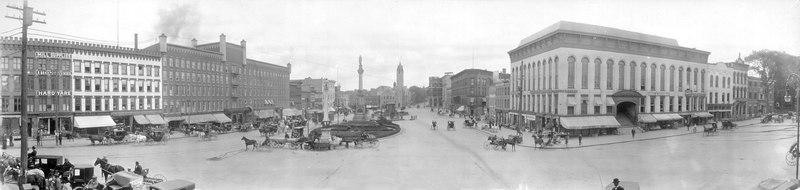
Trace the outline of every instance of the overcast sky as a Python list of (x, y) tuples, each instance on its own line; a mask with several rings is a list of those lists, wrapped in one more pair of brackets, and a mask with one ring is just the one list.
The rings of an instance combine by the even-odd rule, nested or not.
[[(270, 1), (240, 0), (218, 1), (207, 0), (193, 1), (167, 0), (29, 0), (30, 6), (47, 13), (46, 24), (36, 24), (31, 27), (31, 37), (65, 38), (89, 42), (115, 44), (132, 47), (133, 33), (139, 33), (140, 48), (155, 43), (157, 34), (166, 33), (171, 43), (188, 45), (193, 37), (201, 43), (217, 42), (220, 34), (224, 32), (229, 42), (238, 43), (243, 39), (248, 41), (248, 56), (254, 59), (281, 65), (291, 62), (293, 66), (292, 79), (311, 77), (337, 80), (345, 90), (357, 88), (357, 63), (359, 54), (363, 56), (365, 73), (365, 89), (394, 83), (398, 61), (404, 65), (406, 86), (427, 86), (429, 76), (440, 76), (445, 72), (456, 72), (471, 67), (495, 71), (509, 67), (508, 51), (516, 47), (520, 40), (556, 22), (563, 20), (605, 26), (676, 39), (681, 46), (703, 50), (711, 52), (708, 62), (734, 61), (740, 52), (745, 56), (754, 50), (769, 49), (784, 51), (793, 55), (800, 55), (800, 3), (796, 0), (761, 0), (757, 1), (733, 0), (699, 1), (690, 0), (658, 1), (625, 0), (615, 1), (354, 1)], [(17, 29), (21, 23), (8, 19), (0, 19), (0, 36), (19, 35)], [(4, 4), (22, 4), (22, 0), (0, 0)], [(3, 7), (3, 15), (18, 14)]]

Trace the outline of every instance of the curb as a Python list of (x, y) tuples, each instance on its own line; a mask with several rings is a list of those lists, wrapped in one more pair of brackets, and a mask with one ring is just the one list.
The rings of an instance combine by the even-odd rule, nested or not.
[[(663, 136), (657, 137), (637, 139), (614, 142), (596, 144), (588, 145), (582, 145), (570, 147), (539, 147), (527, 145), (518, 144), (517, 146), (529, 148), (540, 149), (573, 149), (589, 147), (600, 146), (606, 145), (619, 144), (633, 142), (643, 141), (659, 139), (674, 137), (680, 136), (684, 136), (692, 134), (697, 134), (695, 133), (682, 133), (680, 134)], [(475, 129), (487, 135), (497, 135), (480, 129)], [(755, 124), (750, 124), (739, 126), (740, 127), (744, 127), (751, 126), (756, 124), (758, 123), (753, 123)]]

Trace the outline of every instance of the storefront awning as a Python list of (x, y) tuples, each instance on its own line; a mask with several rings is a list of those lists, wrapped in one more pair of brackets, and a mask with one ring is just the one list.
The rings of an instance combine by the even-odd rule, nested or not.
[(583, 117), (560, 117), (561, 124), (564, 128), (569, 129), (581, 129), (604, 128), (617, 128), (621, 126), (613, 116), (587, 116)]
[(691, 115), (694, 117), (706, 118), (713, 117), (713, 115), (707, 112), (695, 112)]
[(193, 124), (207, 122), (216, 121), (216, 118), (213, 116), (209, 114), (200, 114), (202, 115), (197, 115), (183, 116), (184, 119), (187, 124)]
[(638, 122), (641, 123), (653, 123), (657, 122), (657, 119), (651, 114), (638, 114)]
[(232, 122), (232, 120), (230, 118), (223, 114), (219, 113), (215, 114), (213, 114), (213, 117), (216, 119), (214, 120), (222, 123)]
[(465, 106), (460, 106), (460, 107), (455, 110), (457, 111), (465, 111)]
[(664, 121), (679, 120), (683, 119), (682, 117), (676, 114), (653, 114), (653, 117), (658, 121)]
[(262, 119), (277, 116), (277, 115), (274, 110), (258, 110), (254, 112), (254, 113), (256, 117)]
[(176, 121), (185, 120), (185, 118), (183, 117), (163, 117), (164, 120), (169, 122)]
[(616, 104), (614, 100), (612, 99), (614, 98), (608, 97), (606, 99), (606, 105), (611, 106), (611, 105), (615, 105)]
[(150, 124), (152, 123), (147, 119), (145, 115), (134, 115), (134, 118), (135, 122), (141, 125), (145, 125)]
[(145, 115), (145, 116), (150, 122), (150, 124), (156, 125), (160, 125), (167, 124), (167, 122), (159, 115), (152, 114), (150, 115)]
[(101, 116), (76, 116), (74, 119), (74, 126), (77, 128), (89, 128), (104, 127), (108, 127), (115, 126), (116, 124), (113, 120), (110, 115), (105, 115)]
[(302, 115), (302, 114), (299, 110), (292, 108), (287, 108), (289, 109), (284, 109), (283, 112), (283, 116), (295, 116)]
[(531, 120), (534, 121), (536, 120), (536, 116), (535, 115), (523, 114), (522, 113), (523, 117), (527, 120)]

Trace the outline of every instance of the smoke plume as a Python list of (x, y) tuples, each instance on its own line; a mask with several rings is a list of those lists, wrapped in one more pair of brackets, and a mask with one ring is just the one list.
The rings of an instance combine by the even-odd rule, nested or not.
[(154, 31), (167, 35), (169, 41), (174, 42), (179, 41), (188, 42), (198, 34), (198, 29), (201, 19), (195, 4), (186, 4), (180, 5), (176, 4), (169, 8), (160, 9), (158, 13), (160, 19)]

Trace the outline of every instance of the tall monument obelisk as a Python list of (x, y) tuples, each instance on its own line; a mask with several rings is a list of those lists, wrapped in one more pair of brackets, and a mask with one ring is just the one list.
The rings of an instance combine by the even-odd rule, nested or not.
[(365, 96), (363, 88), (363, 72), (364, 72), (362, 64), (362, 58), (363, 57), (359, 56), (359, 69), (357, 70), (359, 74), (359, 86), (357, 94), (357, 98), (358, 97), (353, 120), (356, 121), (366, 121), (370, 119), (367, 115), (366, 103), (364, 97)]

